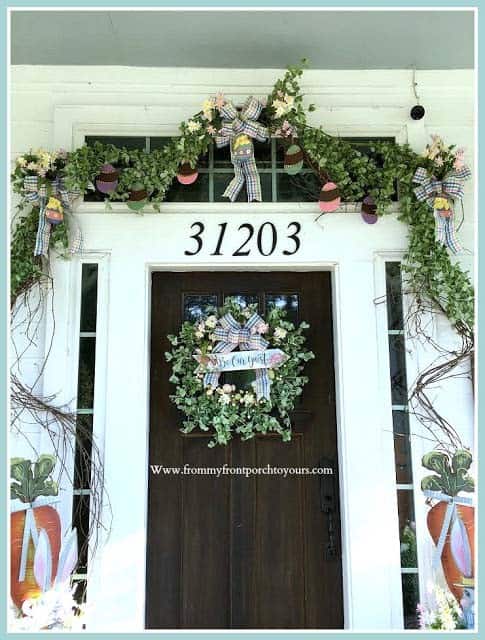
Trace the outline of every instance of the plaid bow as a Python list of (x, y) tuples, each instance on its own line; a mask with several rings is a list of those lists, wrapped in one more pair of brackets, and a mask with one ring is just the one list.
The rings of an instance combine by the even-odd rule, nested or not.
[[(55, 196), (61, 203), (66, 213), (71, 211), (72, 201), (79, 195), (79, 191), (68, 192), (63, 183), (59, 178), (54, 179), (49, 184), (43, 183), (39, 185), (38, 176), (26, 176), (24, 180), (24, 197), (26, 201), (34, 206), (39, 206), (39, 216), (38, 227), (34, 252), (35, 257), (40, 255), (47, 256), (48, 254), (49, 244), (52, 224), (46, 219), (45, 211), (49, 196)], [(70, 249), (71, 253), (76, 253), (80, 251), (82, 247), (82, 237), (80, 229), (77, 225), (70, 244)]]
[[(214, 331), (215, 337), (219, 340), (211, 353), (229, 353), (238, 347), (243, 351), (255, 350), (262, 351), (266, 350), (269, 345), (268, 341), (256, 332), (257, 326), (265, 321), (256, 313), (251, 316), (243, 326), (229, 313), (221, 317)], [(255, 389), (258, 400), (263, 397), (269, 400), (270, 394), (270, 380), (266, 369), (258, 369), (254, 371), (256, 376), (255, 383)], [(220, 374), (220, 372), (215, 371), (204, 374), (204, 387), (217, 387)]]
[(462, 199), (464, 194), (463, 181), (471, 177), (471, 171), (466, 165), (460, 169), (456, 170), (451, 173), (442, 181), (437, 180), (434, 176), (429, 176), (426, 170), (422, 166), (417, 169), (413, 178), (413, 182), (419, 185), (414, 190), (416, 196), (418, 200), (425, 201), (433, 208), (434, 198), (442, 195), (455, 199)]
[(242, 187), (246, 183), (248, 201), (262, 201), (260, 178), (254, 156), (253, 138), (263, 143), (269, 136), (268, 129), (257, 122), (263, 108), (262, 102), (251, 96), (247, 99), (240, 112), (236, 108), (231, 102), (227, 102), (220, 110), (223, 120), (221, 129), (215, 139), (218, 149), (230, 144), (231, 154), (231, 160), (234, 166), (235, 176), (224, 192), (223, 197), (228, 197), (232, 202), (236, 199)]
[(436, 204), (442, 200), (455, 199), (462, 199), (464, 194), (463, 182), (471, 177), (471, 171), (466, 165), (461, 168), (454, 171), (445, 177), (443, 181), (439, 181), (433, 176), (429, 176), (426, 170), (422, 166), (417, 169), (413, 178), (413, 182), (419, 185), (414, 190), (416, 197), (419, 201), (424, 201), (433, 209), (436, 223), (435, 228), (435, 236), (438, 243), (448, 247), (453, 254), (457, 254), (462, 249), (456, 237), (456, 231), (454, 225), (454, 216), (453, 207), (449, 206), (450, 214), (446, 217), (441, 215)]

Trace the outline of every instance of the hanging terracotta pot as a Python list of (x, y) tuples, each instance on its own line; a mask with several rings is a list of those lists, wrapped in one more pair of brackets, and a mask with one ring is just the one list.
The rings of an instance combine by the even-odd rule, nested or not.
[(341, 201), (339, 190), (336, 184), (330, 181), (324, 184), (320, 193), (319, 202), (319, 208), (323, 213), (327, 213), (335, 211), (340, 205)]
[(179, 167), (177, 175), (177, 179), (180, 183), (184, 185), (188, 185), (192, 184), (196, 181), (198, 176), (198, 172), (197, 167), (193, 167), (188, 163), (184, 163)]
[[(24, 509), (11, 513), (10, 552), (11, 598), (19, 610), (26, 599), (38, 596), (43, 592), (35, 580), (33, 568), (35, 548), (33, 539), (30, 534), (24, 543), (25, 527), (27, 523), (27, 511), (31, 506), (26, 504)], [(36, 506), (34, 504), (32, 509), (34, 525), (38, 533), (43, 528), (49, 539), (51, 551), (52, 569), (52, 584), (57, 572), (58, 562), (61, 543), (61, 524), (58, 512), (50, 505)], [(22, 580), (19, 579), (23, 545), (26, 544), (26, 556), (25, 573)]]
[[(449, 588), (459, 603), (463, 593), (463, 580), (464, 576), (462, 570), (457, 564), (454, 551), (451, 544), (451, 525), (447, 533), (441, 557), (441, 562), (446, 581)], [(429, 531), (433, 540), (436, 545), (440, 537), (444, 521), (448, 503), (441, 501), (431, 508), (427, 516), (427, 523)], [(469, 548), (471, 552), (471, 558), (474, 559), (474, 507), (463, 505), (456, 505), (457, 516), (461, 519), (468, 539)], [(473, 575), (473, 567), (471, 571)]]
[(147, 199), (148, 195), (142, 183), (137, 183), (133, 185), (128, 198), (127, 204), (130, 209), (137, 212), (141, 211), (147, 203)]
[(95, 182), (96, 184), (96, 188), (102, 193), (106, 194), (114, 192), (117, 188), (118, 184), (119, 172), (115, 167), (108, 163), (102, 166), (100, 174), (97, 177)]
[(371, 196), (366, 196), (363, 200), (361, 208), (361, 216), (364, 222), (368, 224), (375, 224), (378, 220), (377, 211), (377, 207), (374, 200)]
[(289, 175), (296, 175), (302, 169), (303, 165), (303, 151), (298, 145), (294, 144), (289, 146), (285, 153), (284, 160), (284, 168), (285, 172)]

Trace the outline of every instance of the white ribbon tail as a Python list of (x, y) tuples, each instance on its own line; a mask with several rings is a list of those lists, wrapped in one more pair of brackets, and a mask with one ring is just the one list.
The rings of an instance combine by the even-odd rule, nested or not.
[(21, 554), (19, 574), (19, 582), (25, 581), (25, 577), (27, 562), (28, 550), (30, 539), (31, 537), (35, 548), (37, 547), (38, 541), (38, 534), (35, 522), (35, 519), (32, 507), (27, 507), (23, 536)]
[(433, 568), (435, 569), (439, 566), (444, 547), (446, 542), (446, 538), (449, 532), (453, 516), (455, 516), (457, 512), (456, 507), (458, 505), (471, 506), (473, 503), (472, 498), (454, 496), (450, 496), (439, 491), (425, 490), (424, 495), (429, 498), (448, 503), (439, 538), (436, 547), (436, 552), (433, 561)]

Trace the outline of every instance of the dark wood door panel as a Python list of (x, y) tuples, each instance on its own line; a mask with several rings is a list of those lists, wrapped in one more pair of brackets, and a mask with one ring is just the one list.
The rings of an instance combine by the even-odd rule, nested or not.
[[(152, 290), (150, 428), (150, 463), (173, 467), (220, 467), (225, 463), (234, 467), (317, 467), (323, 456), (335, 461), (334, 469), (338, 483), (330, 277), (328, 273), (251, 272), (153, 273)], [(146, 628), (342, 628), (341, 559), (330, 560), (324, 556), (328, 537), (326, 517), (321, 511), (319, 476), (287, 476), (259, 476), (149, 477)], [(178, 430), (182, 419), (168, 397), (172, 390), (169, 382), (170, 368), (162, 356), (169, 347), (166, 334), (177, 333), (183, 320), (184, 295), (214, 295), (220, 305), (225, 296), (238, 293), (255, 296), (262, 312), (269, 293), (298, 295), (298, 319), (309, 321), (308, 345), (315, 353), (316, 359), (308, 363), (306, 373), (310, 380), (293, 415), (294, 435), (291, 443), (284, 443), (276, 436), (260, 436), (243, 443), (236, 438), (226, 447), (207, 448), (207, 437), (194, 434), (183, 436)], [(336, 517), (336, 536), (340, 537), (338, 511)]]

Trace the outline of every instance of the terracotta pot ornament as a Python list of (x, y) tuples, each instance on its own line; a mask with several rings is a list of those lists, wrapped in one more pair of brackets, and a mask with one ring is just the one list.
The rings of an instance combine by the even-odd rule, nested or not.
[(371, 196), (366, 196), (363, 200), (361, 210), (361, 214), (363, 221), (369, 224), (375, 224), (378, 220), (377, 211), (377, 207), (374, 200)]
[(188, 163), (183, 163), (179, 168), (177, 175), (177, 179), (180, 183), (184, 185), (188, 185), (193, 184), (197, 180), (198, 176), (198, 172), (197, 167), (193, 167)]
[(284, 160), (284, 168), (285, 172), (289, 175), (295, 175), (299, 173), (303, 166), (303, 151), (298, 145), (294, 144), (289, 146), (285, 153)]
[(140, 212), (147, 203), (147, 199), (148, 195), (142, 183), (135, 183), (130, 192), (128, 201), (127, 202), (127, 206), (132, 210), (136, 212)]
[(119, 171), (114, 167), (108, 163), (102, 166), (100, 174), (96, 177), (96, 187), (100, 192), (104, 194), (108, 194), (113, 192), (117, 189), (118, 185)]
[(327, 213), (335, 211), (340, 205), (341, 201), (339, 190), (336, 184), (330, 181), (323, 185), (320, 193), (319, 202), (319, 208), (322, 213)]

